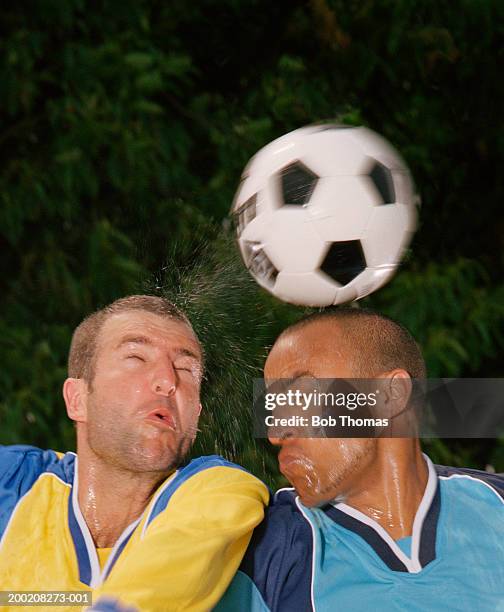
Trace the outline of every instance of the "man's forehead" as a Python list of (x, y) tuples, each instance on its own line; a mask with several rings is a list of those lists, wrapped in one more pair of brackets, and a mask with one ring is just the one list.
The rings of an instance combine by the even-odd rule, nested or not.
[(276, 369), (284, 364), (287, 368), (289, 364), (303, 363), (308, 364), (311, 359), (319, 359), (323, 355), (331, 354), (335, 357), (340, 357), (342, 353), (342, 330), (337, 322), (327, 320), (318, 320), (295, 328), (281, 336), (274, 345), (266, 361), (265, 370)]
[(112, 314), (105, 320), (99, 335), (99, 344), (120, 344), (122, 340), (149, 339), (154, 343), (166, 343), (175, 342), (189, 345), (195, 350), (197, 355), (201, 355), (198, 341), (192, 329), (183, 321), (171, 317), (140, 310), (133, 310)]
[(341, 345), (343, 332), (339, 323), (333, 321), (321, 319), (293, 329), (281, 337), (273, 348), (282, 352), (301, 350), (318, 350), (322, 347)]

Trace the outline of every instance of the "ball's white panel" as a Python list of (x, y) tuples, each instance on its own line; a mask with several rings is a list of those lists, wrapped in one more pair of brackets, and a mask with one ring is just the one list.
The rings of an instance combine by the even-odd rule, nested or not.
[(349, 135), (357, 128), (325, 130), (320, 131), (316, 128), (309, 127), (297, 130), (285, 135), (269, 144), (257, 153), (247, 170), (250, 176), (254, 175), (267, 177), (294, 162), (299, 160), (319, 176), (329, 176), (359, 174), (363, 169), (363, 150), (359, 143)]
[(394, 204), (374, 208), (366, 231), (361, 240), (367, 266), (372, 267), (384, 266), (397, 263), (410, 240), (412, 234), (410, 230), (414, 208), (400, 204)]
[(308, 139), (313, 130), (312, 128), (309, 127), (296, 130), (285, 135), (268, 144), (256, 153), (252, 162), (247, 168), (248, 174), (263, 177), (269, 177), (283, 168), (297, 160), (302, 156)]
[(385, 266), (381, 268), (368, 268), (361, 273), (352, 283), (354, 289), (357, 295), (356, 298), (359, 299), (368, 295), (387, 283), (397, 270), (397, 266), (393, 265), (394, 266)]
[(396, 193), (396, 201), (404, 205), (416, 207), (417, 196), (416, 196), (413, 182), (411, 176), (405, 168), (403, 171), (393, 171), (392, 173), (394, 185)]
[[(334, 299), (334, 304), (337, 305), (346, 303), (354, 301), (359, 297), (358, 291), (353, 281), (351, 283), (338, 289)], [(354, 280), (357, 281), (357, 279)]]
[(351, 135), (356, 128), (318, 131), (304, 138), (304, 142), (300, 142), (300, 149), (302, 145), (302, 155), (300, 159), (320, 177), (347, 176), (359, 174), (364, 171), (365, 163), (361, 147)]
[(342, 177), (321, 179), (317, 185), (311, 203), (305, 207), (316, 230), (323, 240), (332, 242), (352, 240), (361, 238), (364, 234), (372, 212), (376, 206), (380, 204), (380, 200), (374, 187), (365, 175), (356, 177)]
[(269, 229), (272, 219), (273, 213), (264, 213), (257, 216), (246, 225), (239, 236), (240, 240), (251, 241), (264, 243), (268, 235)]
[(390, 170), (395, 169), (401, 170), (407, 167), (404, 161), (397, 150), (386, 140), (375, 132), (364, 127), (358, 127), (351, 131), (349, 136), (361, 149), (364, 155), (375, 158), (382, 163), (387, 166)]
[(264, 240), (265, 250), (277, 269), (288, 272), (309, 272), (317, 268), (326, 249), (326, 245), (312, 225), (309, 216), (303, 207), (285, 206), (268, 216), (269, 226)]
[(258, 177), (263, 181), (264, 187), (262, 194), (263, 206), (263, 211), (272, 212), (277, 210), (284, 205), (281, 195), (281, 186), (276, 174), (271, 176), (266, 178), (262, 177)]
[(304, 274), (296, 274), (280, 272), (277, 277), (273, 292), (276, 297), (287, 302), (307, 306), (328, 306), (334, 303), (335, 296), (338, 289), (337, 284), (321, 274), (317, 272), (313, 272)]
[(259, 178), (261, 177), (251, 176), (243, 180), (242, 180), (235, 195), (231, 209), (231, 213), (235, 212), (243, 203), (250, 199), (253, 195), (258, 194), (264, 185), (264, 181)]

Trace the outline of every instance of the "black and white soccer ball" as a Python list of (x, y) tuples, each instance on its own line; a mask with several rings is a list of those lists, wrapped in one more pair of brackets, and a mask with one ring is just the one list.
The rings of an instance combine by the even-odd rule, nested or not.
[(416, 228), (418, 198), (407, 166), (396, 150), (383, 138), (368, 128), (326, 124), (303, 127), (279, 138), (261, 149), (247, 164), (232, 207), (240, 252), (249, 271), (259, 284), (281, 300), (299, 305), (324, 306), (349, 302), (366, 296), (385, 284), (394, 274)]

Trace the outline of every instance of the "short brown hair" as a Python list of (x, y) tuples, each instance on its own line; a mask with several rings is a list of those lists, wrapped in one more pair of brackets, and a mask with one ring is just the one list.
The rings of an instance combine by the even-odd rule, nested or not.
[(72, 378), (83, 378), (90, 384), (93, 379), (97, 344), (100, 332), (107, 319), (114, 314), (135, 310), (140, 310), (183, 322), (194, 333), (191, 323), (184, 313), (174, 304), (165, 298), (151, 295), (132, 295), (117, 300), (90, 315), (83, 320), (75, 330), (71, 342), (68, 361), (68, 376)]
[(419, 347), (408, 330), (402, 325), (386, 316), (369, 309), (346, 307), (339, 307), (309, 315), (295, 323), (284, 331), (281, 335), (287, 334), (297, 331), (306, 326), (319, 321), (325, 321), (343, 324), (341, 328), (344, 345), (348, 350), (349, 358), (356, 377), (371, 378), (381, 373), (400, 368), (408, 372), (411, 378), (423, 380), (426, 376), (426, 369), (425, 362)]

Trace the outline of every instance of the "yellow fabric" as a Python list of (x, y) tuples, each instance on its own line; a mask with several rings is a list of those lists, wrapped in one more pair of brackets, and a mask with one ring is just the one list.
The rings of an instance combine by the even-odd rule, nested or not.
[(138, 527), (102, 588), (97, 591), (95, 601), (99, 595), (121, 595), (120, 602), (124, 605), (133, 605), (143, 612), (203, 611), (212, 609), (219, 600), (236, 572), (250, 540), (253, 529), (263, 519), (263, 507), (268, 501), (268, 490), (262, 482), (242, 470), (219, 466), (198, 473), (183, 484), (174, 494), (169, 503), (169, 514), (157, 516), (147, 530), (145, 537), (141, 538), (143, 522)]
[(112, 550), (112, 548), (98, 548), (96, 549), (100, 566), (100, 567), (102, 571), (109, 557)]
[[(0, 558), (0, 584), (2, 590), (54, 590), (91, 590), (80, 582), (76, 556), (68, 525), (68, 498), (72, 489), (53, 475), (45, 474), (40, 477), (15, 510), (2, 542)], [(19, 612), (20, 607), (2, 607), (2, 612), (8, 610)], [(79, 607), (69, 607), (68, 610), (76, 612)], [(58, 606), (58, 610), (67, 609)]]
[[(109, 576), (93, 594), (93, 603), (103, 594), (110, 596), (124, 605), (133, 605), (143, 612), (155, 612), (183, 610), (192, 611), (210, 610), (225, 591), (240, 563), (254, 528), (263, 519), (263, 507), (268, 501), (268, 491), (263, 483), (245, 471), (225, 466), (218, 466), (202, 470), (183, 482), (173, 495), (167, 506), (142, 533), (149, 511), (147, 507), (142, 519), (113, 567)], [(8, 590), (92, 590), (79, 580), (79, 570), (74, 545), (68, 525), (68, 500), (72, 489), (53, 474), (41, 475), (16, 508), (4, 535), (0, 551), (0, 589)], [(98, 553), (102, 567), (111, 549), (102, 549)], [(6, 607), (2, 611), (20, 612), (20, 607)], [(79, 607), (58, 608), (58, 610), (79, 611)]]

